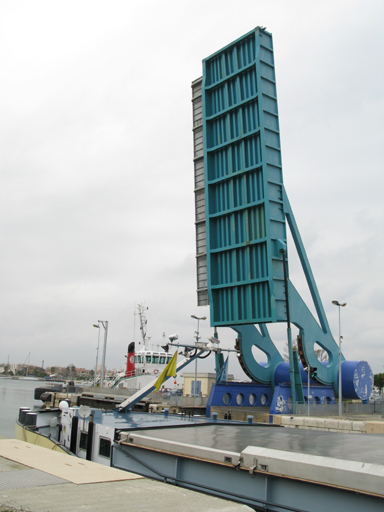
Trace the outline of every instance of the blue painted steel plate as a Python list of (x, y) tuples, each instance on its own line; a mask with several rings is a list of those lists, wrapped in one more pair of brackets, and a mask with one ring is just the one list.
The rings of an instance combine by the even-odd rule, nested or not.
[(211, 312), (211, 322), (213, 326), (273, 322), (286, 320), (282, 259), (279, 250), (286, 245), (286, 227), (283, 206), (281, 153), (272, 36), (264, 30), (258, 27), (203, 61), (203, 114), (207, 249), (208, 289)]

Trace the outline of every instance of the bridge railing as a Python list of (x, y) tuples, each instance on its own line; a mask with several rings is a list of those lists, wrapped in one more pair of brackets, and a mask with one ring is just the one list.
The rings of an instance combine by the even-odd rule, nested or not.
[[(364, 415), (383, 414), (384, 410), (383, 401), (373, 401), (368, 404), (348, 402), (344, 402), (342, 405), (343, 414), (350, 415)], [(339, 407), (337, 403), (335, 404), (310, 404), (308, 410), (308, 404), (297, 404), (296, 411), (296, 415), (308, 415), (308, 411), (310, 416), (339, 416)]]

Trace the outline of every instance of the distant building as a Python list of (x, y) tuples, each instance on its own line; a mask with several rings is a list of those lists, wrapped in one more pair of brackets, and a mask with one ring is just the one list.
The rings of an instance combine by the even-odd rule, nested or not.
[[(195, 373), (183, 373), (182, 376), (184, 378), (183, 395), (184, 396), (192, 395), (196, 394), (204, 396), (208, 396), (216, 379), (216, 373), (202, 373), (198, 372), (196, 375), (196, 393), (195, 390)], [(234, 377), (231, 373), (228, 376), (228, 381), (233, 381)]]
[(88, 378), (90, 377), (90, 371), (92, 370), (88, 370), (84, 368), (76, 368), (76, 375), (77, 377)]

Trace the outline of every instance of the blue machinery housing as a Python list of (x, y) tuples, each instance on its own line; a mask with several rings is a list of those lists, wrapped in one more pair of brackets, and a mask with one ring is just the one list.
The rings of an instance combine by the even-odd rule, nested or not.
[[(272, 413), (289, 412), (289, 402), (303, 402), (308, 399), (302, 385), (306, 375), (302, 367), (317, 367), (316, 383), (325, 386), (317, 398), (322, 402), (338, 398), (338, 346), (332, 336), (305, 250), (283, 183), (281, 151), (272, 35), (262, 28), (258, 27), (203, 61), (203, 77), (192, 83), (193, 100), (197, 279), (198, 305), (210, 305), (211, 326), (229, 327), (236, 331), (240, 365), (256, 385), (269, 386), (272, 397), (268, 404)], [(344, 398), (368, 400), (373, 386), (373, 375), (368, 363), (346, 361), (342, 355), (342, 386)], [(289, 278), (287, 243), (287, 223), (290, 230), (308, 285), (318, 318), (314, 317)], [(267, 323), (286, 322), (290, 360), (288, 369), (268, 332)], [(267, 355), (267, 363), (262, 365), (255, 360), (251, 349), (255, 346)], [(212, 405), (226, 405), (218, 385), (212, 396)], [(320, 363), (315, 352), (316, 343), (329, 355), (326, 364)], [(290, 322), (298, 328), (297, 351), (293, 351)], [(233, 392), (237, 396), (243, 392), (237, 389)]]

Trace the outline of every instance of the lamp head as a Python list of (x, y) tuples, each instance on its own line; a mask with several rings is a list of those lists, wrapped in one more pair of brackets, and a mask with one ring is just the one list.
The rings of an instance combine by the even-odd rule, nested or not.
[(346, 303), (340, 303), (336, 300), (333, 300), (332, 303), (337, 306), (345, 307), (348, 304)]

